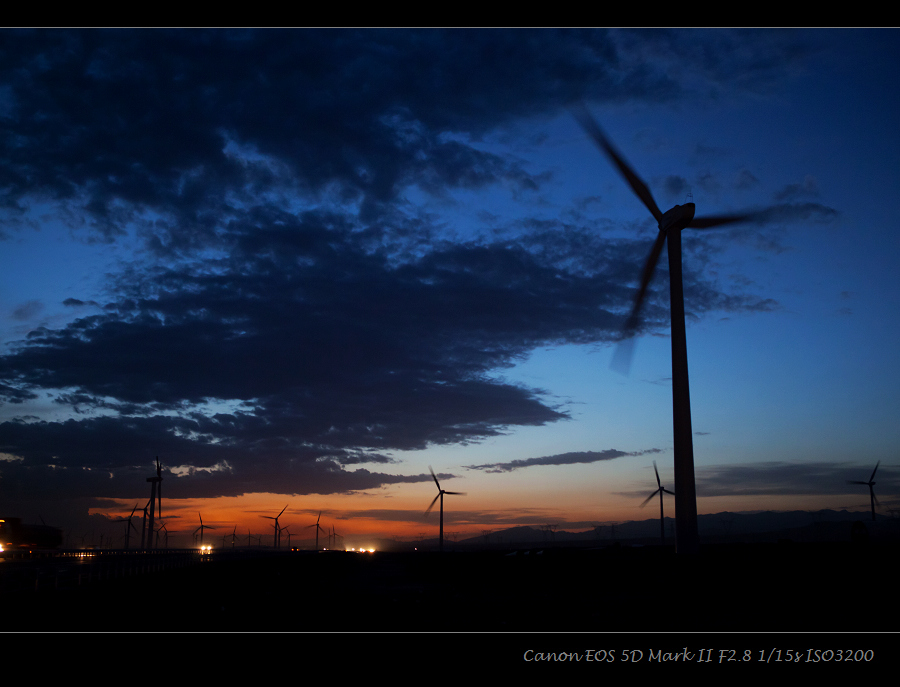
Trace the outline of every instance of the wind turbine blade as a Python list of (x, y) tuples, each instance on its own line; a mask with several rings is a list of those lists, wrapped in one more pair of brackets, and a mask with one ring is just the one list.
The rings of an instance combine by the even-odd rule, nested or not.
[(673, 496), (675, 496), (674, 492), (668, 490), (664, 488), (662, 488), (662, 491)]
[(643, 501), (640, 505), (640, 507), (643, 507), (653, 499), (654, 499), (659, 492), (659, 490), (657, 490), (647, 497), (647, 499)]
[(582, 103), (572, 109), (573, 115), (588, 135), (592, 137), (597, 144), (606, 154), (615, 165), (635, 193), (659, 223), (663, 214), (659, 209), (648, 188), (623, 158), (619, 154), (611, 144), (595, 120), (590, 114), (585, 105)]
[(431, 466), (429, 466), (429, 471), (430, 471), (433, 478), (438, 489), (440, 490), (440, 486), (436, 476)]
[(284, 512), (288, 506), (287, 503), (286, 505), (282, 510), (277, 517), (280, 517)]
[(431, 503), (429, 507), (426, 509), (425, 513), (426, 517), (430, 512), (440, 497), (440, 492)]
[(463, 492), (458, 492), (444, 491), (444, 494), (451, 495), (467, 495), (467, 493)]
[(846, 483), (851, 484), (868, 485), (869, 483), (870, 482), (856, 481), (849, 481)]
[(633, 358), (635, 345), (635, 339), (631, 337), (618, 342), (609, 367), (623, 376), (629, 376), (631, 364)]
[(656, 462), (654, 459), (653, 464), (657, 483), (659, 488), (662, 489), (662, 487), (659, 476)]
[(611, 367), (618, 372), (627, 375), (629, 371), (634, 347), (633, 337), (639, 328), (641, 322), (640, 315), (648, 288), (653, 276), (665, 243), (666, 233), (659, 232), (643, 269), (640, 286), (630, 314), (623, 329), (620, 341), (614, 354)]
[(872, 482), (874, 479), (874, 477), (879, 465), (880, 465), (880, 460), (879, 460), (876, 465), (870, 478), (869, 482)]

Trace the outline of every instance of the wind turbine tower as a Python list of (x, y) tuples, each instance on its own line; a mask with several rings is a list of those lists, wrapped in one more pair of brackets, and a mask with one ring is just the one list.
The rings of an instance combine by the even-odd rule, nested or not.
[(443, 551), (444, 532), (443, 521), (443, 498), (445, 494), (450, 495), (465, 495), (465, 493), (445, 491), (441, 488), (437, 478), (430, 465), (429, 469), (436, 485), (438, 489), (438, 494), (425, 512), (426, 517), (429, 514), (436, 502), (440, 499), (440, 528), (439, 551)]
[(663, 494), (666, 493), (674, 496), (674, 493), (664, 488), (661, 484), (656, 463), (654, 460), (653, 463), (658, 489), (651, 494), (641, 505), (642, 508), (659, 493), (660, 507), (660, 529), (661, 545), (665, 546), (664, 518), (663, 503)]
[(876, 504), (880, 505), (877, 500), (874, 493), (874, 477), (880, 463), (880, 461), (878, 461), (870, 477), (869, 481), (865, 482), (861, 481), (848, 481), (848, 484), (863, 485), (868, 485), (870, 493), (871, 515), (873, 523), (876, 519), (876, 512), (875, 510)]
[(316, 542), (316, 546), (315, 550), (318, 551), (318, 539), (319, 531), (327, 532), (320, 525), (319, 523), (321, 515), (321, 510), (318, 516), (316, 523), (313, 525), (307, 526), (306, 529), (310, 528), (315, 527)]
[(260, 516), (265, 518), (274, 520), (273, 528), (274, 526), (273, 544), (276, 549), (280, 549), (280, 534), (279, 519), (286, 509), (289, 504), (287, 504), (278, 515), (274, 517), (270, 516)]
[(149, 506), (149, 529), (150, 535), (148, 538), (148, 550), (153, 548), (154, 519), (155, 515), (154, 508), (157, 497), (159, 502), (159, 517), (161, 517), (161, 467), (157, 456), (156, 461), (156, 477), (147, 478), (147, 482), (151, 482), (151, 494)]
[(697, 514), (684, 308), (681, 249), (681, 231), (686, 228), (703, 229), (758, 219), (765, 215), (765, 211), (730, 215), (694, 217), (695, 207), (693, 202), (677, 205), (664, 213), (660, 211), (647, 186), (614, 148), (584, 105), (573, 108), (573, 114), (586, 132), (606, 155), (658, 223), (659, 232), (643, 269), (639, 289), (614, 359), (614, 366), (624, 371), (629, 367), (633, 344), (632, 337), (637, 334), (641, 324), (641, 312), (645, 297), (664, 246), (668, 248), (670, 287), (674, 455), (676, 514), (676, 543), (678, 552), (690, 554), (698, 552)]

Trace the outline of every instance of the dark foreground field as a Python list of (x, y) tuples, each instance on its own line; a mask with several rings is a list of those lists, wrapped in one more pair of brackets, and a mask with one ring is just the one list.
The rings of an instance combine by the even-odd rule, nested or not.
[(66, 590), (6, 593), (0, 628), (4, 631), (181, 631), (302, 632), (352, 631), (651, 632), (667, 631), (720, 632), (882, 632), (895, 630), (900, 603), (893, 587), (900, 560), (898, 546), (810, 545), (772, 545), (704, 549), (696, 558), (677, 557), (672, 549), (549, 550), (542, 554), (468, 553), (319, 553), (283, 554), (251, 559), (216, 559), (175, 570)]

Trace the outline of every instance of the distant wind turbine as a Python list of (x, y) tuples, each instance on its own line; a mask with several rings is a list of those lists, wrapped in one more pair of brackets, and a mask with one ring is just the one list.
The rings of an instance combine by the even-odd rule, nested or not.
[(126, 522), (127, 524), (125, 529), (124, 546), (125, 550), (129, 550), (130, 532), (133, 528), (134, 532), (138, 532), (132, 521), (135, 512), (138, 506), (137, 502), (130, 515), (131, 516), (118, 518), (112, 522)]
[(445, 494), (450, 495), (466, 495), (466, 493), (445, 491), (441, 488), (437, 478), (431, 466), (428, 466), (438, 490), (438, 494), (425, 512), (426, 517), (429, 514), (436, 502), (440, 499), (440, 529), (439, 552), (443, 551), (444, 532), (443, 523), (443, 498)]
[(661, 545), (665, 546), (664, 518), (663, 505), (663, 494), (666, 493), (674, 496), (674, 493), (664, 488), (661, 484), (655, 460), (653, 463), (658, 489), (651, 494), (640, 506), (643, 507), (659, 493), (660, 509), (660, 527)]
[(168, 535), (169, 533), (165, 523), (161, 521), (160, 526), (157, 530), (157, 546), (158, 544), (158, 535), (160, 531), (164, 531), (164, 547), (168, 550)]
[(316, 551), (318, 551), (318, 539), (319, 531), (326, 531), (321, 527), (319, 523), (321, 515), (321, 510), (315, 524), (307, 526), (306, 529), (313, 527), (315, 527), (316, 541)]
[(874, 477), (880, 463), (880, 461), (878, 461), (870, 477), (869, 481), (865, 482), (861, 481), (848, 481), (848, 484), (865, 485), (869, 486), (870, 496), (871, 512), (872, 520), (875, 521), (876, 515), (875, 506), (880, 504), (874, 494)]
[(200, 525), (194, 532), (195, 536), (199, 531), (200, 535), (200, 541), (201, 547), (203, 544), (204, 529), (216, 529), (215, 527), (203, 525), (202, 516), (198, 511), (198, 515), (200, 519)]
[(287, 508), (289, 504), (287, 504), (278, 515), (274, 517), (270, 516), (261, 516), (261, 517), (274, 520), (273, 528), (274, 526), (273, 544), (276, 549), (280, 549), (280, 531), (279, 524), (278, 520)]

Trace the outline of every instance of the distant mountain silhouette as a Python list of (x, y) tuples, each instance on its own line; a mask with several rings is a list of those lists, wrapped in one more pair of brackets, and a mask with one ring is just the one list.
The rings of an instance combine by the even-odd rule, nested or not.
[[(816, 511), (790, 511), (726, 512), (698, 516), (700, 543), (738, 543), (790, 541), (802, 542), (851, 541), (851, 526), (860, 520), (875, 538), (900, 539), (900, 518), (884, 518), (873, 524), (865, 512), (824, 510)], [(607, 546), (613, 543), (656, 546), (659, 542), (659, 518), (651, 518), (646, 520), (597, 524), (595, 528), (585, 531), (567, 531), (559, 528), (552, 534), (538, 526), (519, 526), (452, 542), (445, 542), (445, 548), (452, 550), (466, 550), (478, 548), (496, 548), (501, 549), (582, 546)], [(422, 550), (438, 549), (437, 537), (413, 542), (403, 542), (382, 539), (378, 541), (377, 548), (383, 551), (411, 550), (416, 547)], [(674, 518), (665, 517), (667, 539), (672, 532), (671, 544), (674, 544)]]

